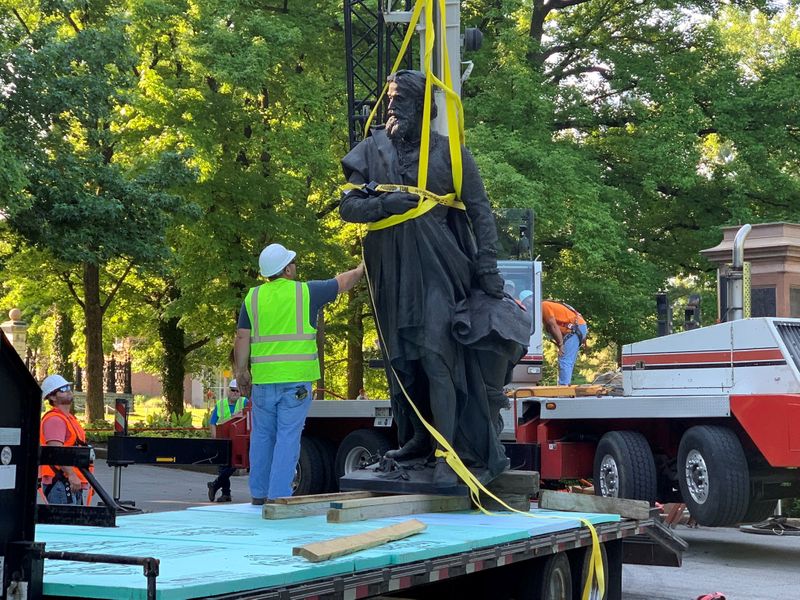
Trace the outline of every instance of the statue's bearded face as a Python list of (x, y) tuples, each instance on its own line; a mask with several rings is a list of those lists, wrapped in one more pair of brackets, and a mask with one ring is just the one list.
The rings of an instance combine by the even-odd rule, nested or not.
[(390, 138), (403, 139), (412, 139), (419, 134), (419, 125), (421, 117), (417, 100), (405, 87), (393, 81), (389, 83), (387, 92), (388, 104), (386, 126), (386, 133)]

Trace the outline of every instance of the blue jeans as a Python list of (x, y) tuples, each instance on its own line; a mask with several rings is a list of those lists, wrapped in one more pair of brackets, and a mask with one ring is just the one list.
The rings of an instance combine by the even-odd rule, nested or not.
[[(46, 498), (49, 504), (69, 504), (64, 481), (58, 480), (53, 483), (49, 490), (46, 490), (48, 486), (44, 486)], [(72, 504), (83, 505), (83, 489), (74, 490), (71, 490), (72, 500)]]
[(558, 385), (569, 385), (571, 382), (573, 370), (577, 360), (579, 350), (581, 343), (581, 339), (585, 339), (588, 331), (586, 324), (577, 326), (581, 334), (580, 339), (578, 335), (571, 333), (564, 337), (562, 355), (558, 360)]
[[(291, 383), (255, 384), (252, 388), (252, 424), (249, 455), (250, 465), (249, 485), (252, 497), (273, 499), (292, 495), (292, 483), (300, 452), (300, 438), (311, 403), (311, 383)], [(298, 389), (305, 390), (305, 397), (301, 399), (297, 398)]]

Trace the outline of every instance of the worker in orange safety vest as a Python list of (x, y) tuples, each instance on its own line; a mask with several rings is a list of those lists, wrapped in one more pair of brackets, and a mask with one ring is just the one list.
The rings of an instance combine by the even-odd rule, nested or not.
[[(70, 411), (73, 400), (72, 384), (59, 375), (49, 375), (42, 383), (42, 398), (47, 400), (51, 406), (50, 410), (42, 416), (40, 428), (40, 445), (73, 447), (74, 446), (87, 446), (85, 432), (79, 421)], [(76, 467), (68, 466), (41, 465), (39, 471), (43, 494), (49, 504), (83, 504), (85, 493), (89, 488), (88, 481)]]

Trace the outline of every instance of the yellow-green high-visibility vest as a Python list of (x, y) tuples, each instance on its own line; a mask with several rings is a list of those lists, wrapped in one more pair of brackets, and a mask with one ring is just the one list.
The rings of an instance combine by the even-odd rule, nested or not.
[(283, 278), (278, 278), (249, 290), (245, 300), (245, 307), (251, 323), (250, 358), (252, 380), (253, 384), (274, 383), (309, 382), (320, 378), (320, 370), (316, 340), (316, 329), (309, 324), (310, 298), (307, 284)]
[[(217, 415), (218, 422), (221, 421), (230, 419), (232, 415), (229, 402), (227, 398), (223, 398), (216, 403)], [(233, 414), (239, 413), (243, 410), (245, 401), (244, 397), (240, 396), (235, 403)]]

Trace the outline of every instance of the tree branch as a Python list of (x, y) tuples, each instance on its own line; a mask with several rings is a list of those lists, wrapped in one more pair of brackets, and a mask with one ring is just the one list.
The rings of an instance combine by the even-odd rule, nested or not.
[(85, 304), (81, 299), (76, 290), (73, 283), (70, 278), (68, 272), (63, 272), (58, 275), (61, 280), (66, 284), (71, 294), (82, 309), (85, 309)]
[(188, 345), (184, 348), (184, 352), (187, 354), (197, 349), (198, 349), (206, 344), (210, 341), (210, 337), (206, 337), (192, 343)]
[(31, 31), (27, 25), (22, 17), (16, 9), (17, 8), (12, 8), (12, 11), (15, 16), (25, 30), (28, 36), (32, 35), (31, 34)]
[(110, 304), (126, 278), (132, 269), (134, 265), (133, 261), (131, 261), (126, 268), (124, 272), (116, 282), (114, 287), (107, 297), (106, 300), (101, 307), (101, 314), (105, 314), (106, 310)]
[(586, 65), (572, 68), (551, 76), (554, 83), (560, 82), (568, 77), (588, 73), (597, 73), (603, 76), (604, 80), (611, 81), (614, 77), (612, 72), (609, 68), (593, 65)]

